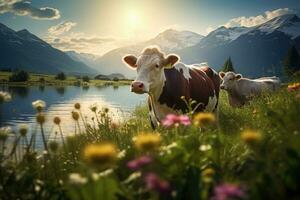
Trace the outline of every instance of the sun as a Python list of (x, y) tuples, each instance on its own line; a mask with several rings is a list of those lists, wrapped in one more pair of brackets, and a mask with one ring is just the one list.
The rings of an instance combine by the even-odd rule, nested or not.
[(130, 11), (129, 13), (128, 11), (128, 22), (133, 28), (138, 26), (139, 24), (140, 26), (141, 21), (141, 17), (138, 12), (134, 11)]

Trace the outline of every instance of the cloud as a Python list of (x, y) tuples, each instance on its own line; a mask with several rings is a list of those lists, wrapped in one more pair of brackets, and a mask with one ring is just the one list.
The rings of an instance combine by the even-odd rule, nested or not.
[(51, 20), (60, 18), (60, 14), (59, 10), (54, 8), (48, 7), (44, 7), (38, 8), (33, 6), (30, 1), (16, 0), (1, 0), (0, 3), (0, 14), (5, 13), (12, 13), (16, 15), (23, 16), (30, 16), (31, 18), (43, 20)]
[(66, 22), (62, 22), (56, 25), (49, 28), (48, 31), (50, 34), (55, 35), (60, 35), (69, 31), (75, 26), (78, 24), (74, 22), (64, 21)]
[(247, 17), (243, 16), (231, 19), (226, 23), (223, 25), (226, 27), (234, 27), (241, 26), (250, 27), (259, 25), (268, 21), (274, 18), (282, 15), (295, 13), (294, 11), (289, 9), (290, 8), (281, 8), (274, 10), (270, 11), (266, 11), (264, 14), (260, 15)]
[(122, 39), (113, 38), (101, 37), (93, 35), (90, 35), (83, 33), (72, 32), (67, 34), (61, 35), (53, 35), (49, 34), (47, 38), (45, 38), (46, 41), (54, 47), (64, 51), (69, 51), (71, 50), (84, 53), (90, 53), (92, 54), (101, 55), (112, 49), (119, 47), (119, 43)]

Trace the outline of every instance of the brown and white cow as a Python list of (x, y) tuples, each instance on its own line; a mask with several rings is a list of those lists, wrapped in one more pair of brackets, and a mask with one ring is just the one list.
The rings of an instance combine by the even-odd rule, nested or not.
[(280, 80), (279, 78), (274, 76), (272, 77), (264, 77), (256, 79), (253, 79), (243, 78), (241, 74), (237, 74), (233, 72), (220, 72), (219, 75), (222, 80), (223, 80), (221, 86), (220, 84), (220, 88), (226, 90), (228, 94), (229, 104), (233, 107), (238, 107), (242, 106), (246, 103), (254, 96), (258, 96), (264, 91), (274, 91), (280, 88)]
[(211, 112), (216, 111), (218, 101), (220, 81), (221, 81), (217, 73), (212, 69), (207, 66), (186, 65), (180, 62), (178, 62), (180, 58), (174, 54), (166, 55), (160, 51), (159, 47), (148, 47), (143, 50), (140, 56), (129, 55), (123, 56), (123, 61), (131, 68), (137, 70), (137, 75), (136, 80), (132, 82), (131, 91), (138, 94), (149, 93), (148, 102), (150, 113), (150, 118), (153, 126), (156, 127), (165, 118), (167, 114), (181, 112), (185, 113), (189, 110), (186, 104), (180, 97), (184, 96), (186, 100), (192, 99), (198, 103), (193, 105), (196, 112), (206, 111)]

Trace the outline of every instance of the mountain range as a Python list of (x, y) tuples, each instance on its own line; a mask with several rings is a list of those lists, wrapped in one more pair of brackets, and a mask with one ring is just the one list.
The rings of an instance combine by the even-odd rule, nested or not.
[(18, 31), (15, 31), (0, 23), (0, 69), (22, 69), (31, 72), (40, 73), (55, 74), (60, 72), (64, 72), (68, 74), (94, 74), (96, 71), (82, 62), (76, 61), (69, 57), (66, 53), (55, 48), (31, 33), (26, 29)]
[(277, 17), (255, 27), (231, 27), (229, 28), (222, 26), (216, 29), (205, 36), (189, 31), (180, 31), (172, 29), (168, 29), (160, 33), (155, 37), (149, 40), (132, 45), (118, 48), (110, 51), (101, 56), (95, 56), (91, 54), (78, 53), (74, 51), (63, 52), (52, 47), (44, 41), (25, 30), (18, 31), (14, 31), (5, 26), (0, 23), (0, 68), (6, 67), (21, 68), (31, 71), (43, 73), (55, 73), (59, 71), (63, 71), (69, 73), (88, 73), (93, 74), (97, 73), (105, 75), (116, 73), (120, 73), (124, 75), (128, 78), (132, 78), (136, 75), (135, 71), (128, 68), (123, 64), (121, 58), (126, 54), (134, 54), (138, 55), (144, 47), (151, 45), (158, 45), (165, 53), (176, 53), (181, 57), (181, 61), (188, 64), (207, 62), (213, 69), (220, 70), (227, 57), (231, 57), (236, 71), (247, 76), (253, 77), (269, 75), (280, 75), (282, 72), (282, 62), (287, 53), (288, 49), (293, 45), (300, 51), (300, 20), (298, 16), (293, 14), (288, 14)]

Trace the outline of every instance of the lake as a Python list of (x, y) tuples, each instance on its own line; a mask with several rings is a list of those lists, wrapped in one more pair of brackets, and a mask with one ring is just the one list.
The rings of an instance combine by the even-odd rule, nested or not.
[[(94, 114), (90, 111), (89, 107), (94, 104), (97, 104), (99, 109), (109, 108), (114, 121), (120, 122), (130, 114), (136, 106), (144, 104), (146, 99), (146, 95), (138, 95), (130, 92), (129, 84), (124, 86), (91, 86), (87, 87), (71, 86), (65, 86), (61, 87), (55, 86), (33, 86), (27, 87), (5, 86), (0, 86), (2, 91), (8, 91), (12, 96), (12, 101), (0, 105), (0, 126), (10, 126), (17, 131), (17, 126), (24, 123), (29, 125), (31, 133), (36, 129), (35, 116), (36, 112), (32, 106), (32, 102), (39, 99), (43, 100), (47, 103), (46, 112), (46, 118), (45, 129), (48, 135), (53, 135), (57, 128), (53, 123), (53, 118), (58, 115), (61, 119), (61, 123), (64, 134), (74, 133), (75, 127), (71, 114), (72, 110), (74, 110), (74, 103), (80, 102), (83, 114), (90, 121)], [(39, 143), (40, 137), (37, 138), (37, 143)]]

